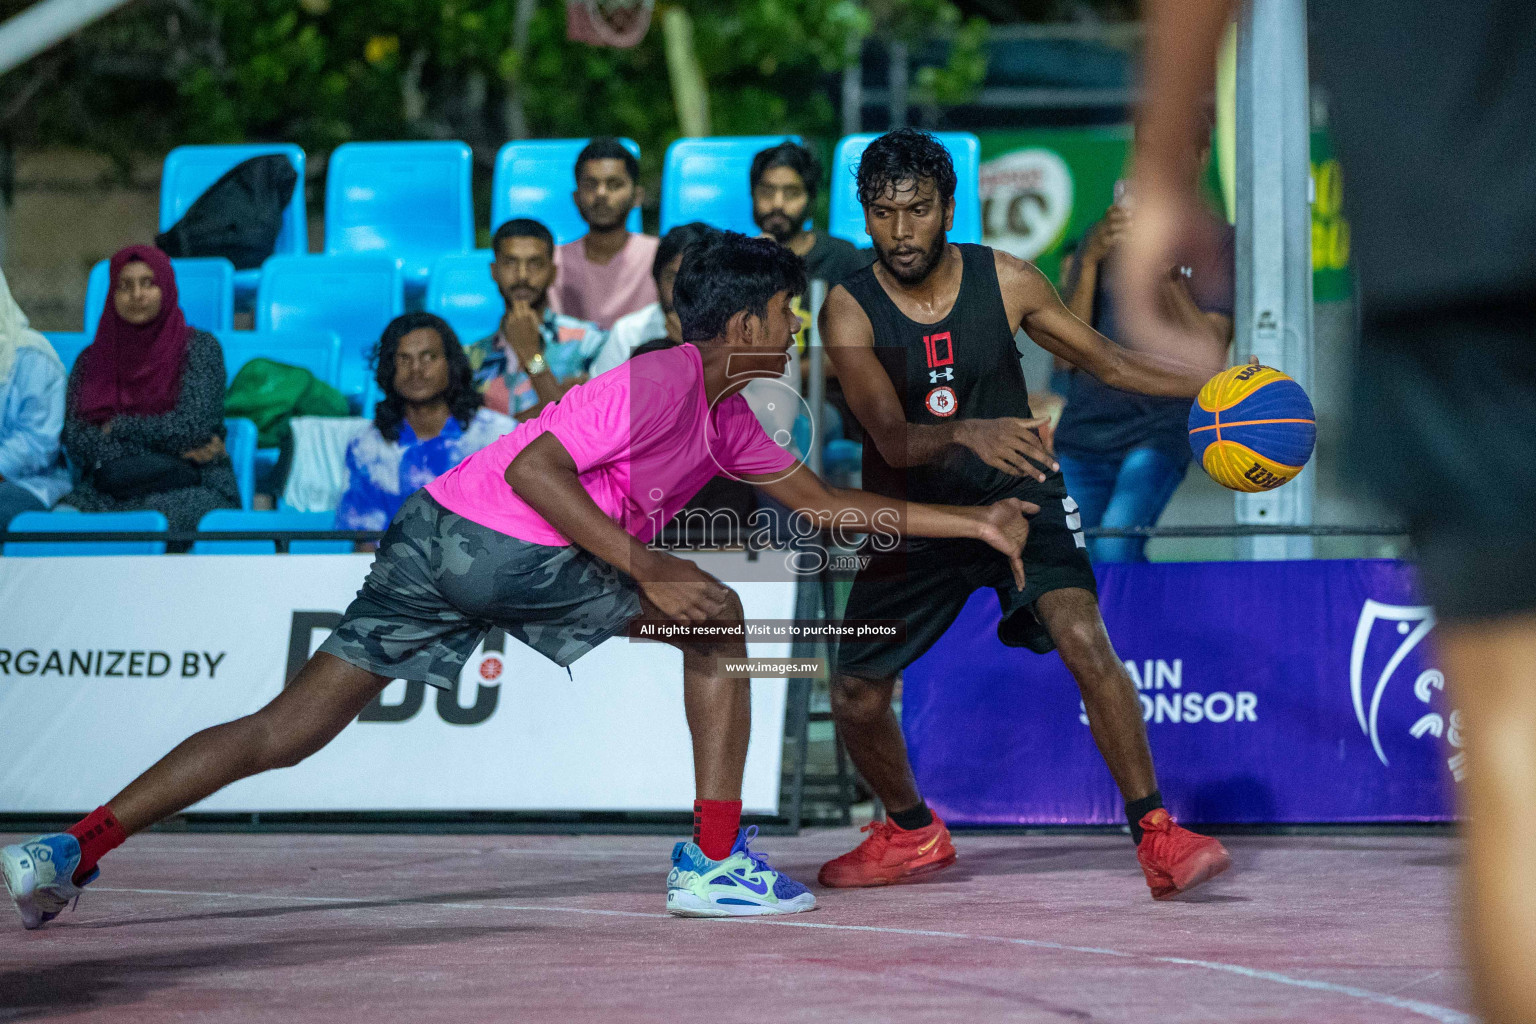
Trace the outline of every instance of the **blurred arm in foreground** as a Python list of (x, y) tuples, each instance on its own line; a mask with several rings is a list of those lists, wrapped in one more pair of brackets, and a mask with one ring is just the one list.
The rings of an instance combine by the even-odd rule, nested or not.
[(1120, 243), (1121, 299), (1130, 346), (1185, 362), (1198, 357), (1211, 375), (1226, 367), (1226, 344), (1213, 344), (1211, 332), (1194, 317), (1169, 317), (1167, 297), (1170, 268), (1180, 261), (1179, 252), (1215, 251), (1222, 242), (1203, 217), (1190, 165), (1204, 147), (1203, 130), (1207, 127), (1202, 112), (1214, 82), (1217, 46), (1236, 8), (1232, 0), (1146, 0), (1147, 38), (1144, 60), (1145, 98), (1139, 119), (1132, 190), (1136, 208)]

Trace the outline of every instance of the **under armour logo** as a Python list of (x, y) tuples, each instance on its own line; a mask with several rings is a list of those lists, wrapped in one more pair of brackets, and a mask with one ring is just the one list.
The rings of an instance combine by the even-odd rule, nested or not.
[(940, 370), (929, 370), (930, 384), (937, 384), (941, 381), (952, 381), (954, 377), (953, 369), (947, 368)]

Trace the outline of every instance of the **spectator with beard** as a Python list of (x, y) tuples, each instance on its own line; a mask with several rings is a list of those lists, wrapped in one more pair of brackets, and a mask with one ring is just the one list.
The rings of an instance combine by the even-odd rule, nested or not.
[(638, 160), (617, 140), (608, 136), (595, 138), (576, 156), (574, 202), (590, 230), (585, 236), (559, 247), (555, 255), (560, 274), (551, 295), (553, 308), (568, 315), (595, 323), (604, 330), (611, 328), (619, 318), (657, 301), (657, 289), (651, 273), (659, 239), (630, 232), (625, 225), (631, 210), (640, 202), (642, 194), (638, 184)]
[(507, 309), (497, 332), (470, 345), (467, 356), (487, 408), (524, 420), (537, 416), (547, 402), (557, 401), (569, 387), (584, 380), (607, 335), (593, 323), (552, 310), (550, 296), (556, 277), (554, 238), (545, 226), (536, 220), (518, 217), (499, 226), (493, 239), (494, 260), (489, 269)]
[(821, 279), (834, 286), (846, 275), (872, 261), (872, 255), (862, 259), (857, 248), (845, 240), (807, 229), (806, 224), (822, 180), (822, 169), (814, 151), (794, 142), (786, 141), (755, 154), (749, 173), (754, 221), (763, 233), (800, 256), (805, 265), (808, 280)]
[(406, 498), (516, 425), (509, 417), (485, 408), (473, 384), (471, 366), (453, 330), (444, 320), (430, 313), (416, 312), (397, 317), (385, 328), (375, 353), (375, 378), (384, 397), (376, 406), (373, 425), (349, 443), (346, 453), (348, 484), (336, 511), (336, 529), (385, 530)]
[[(824, 280), (830, 289), (846, 276), (874, 262), (873, 250), (860, 250), (847, 241), (822, 232), (806, 230), (805, 225), (822, 180), (822, 168), (813, 150), (788, 140), (755, 154), (749, 173), (755, 223), (768, 236), (803, 258), (808, 280)], [(826, 400), (840, 412), (848, 439), (862, 442), (863, 433), (845, 399), (833, 365), (825, 363)], [(802, 351), (806, 342), (803, 331), (799, 340)]]

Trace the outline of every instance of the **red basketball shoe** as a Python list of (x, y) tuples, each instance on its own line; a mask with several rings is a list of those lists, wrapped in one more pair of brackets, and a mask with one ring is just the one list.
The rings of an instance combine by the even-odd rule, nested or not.
[(1158, 808), (1143, 816), (1139, 824), (1144, 834), (1137, 848), (1137, 856), (1154, 899), (1165, 900), (1195, 887), (1227, 870), (1231, 865), (1231, 857), (1220, 842), (1213, 838), (1200, 835), (1177, 825), (1165, 809)]
[(935, 814), (933, 822), (924, 828), (906, 831), (887, 821), (873, 821), (860, 830), (871, 834), (853, 850), (824, 864), (817, 878), (823, 886), (842, 888), (888, 885), (942, 869), (955, 862), (956, 852), (944, 822)]

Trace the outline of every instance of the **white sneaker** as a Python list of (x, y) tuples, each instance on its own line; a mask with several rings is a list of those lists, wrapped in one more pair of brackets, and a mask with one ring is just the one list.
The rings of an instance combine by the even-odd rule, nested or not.
[(816, 898), (805, 886), (768, 866), (765, 857), (749, 850), (748, 842), (757, 835), (756, 825), (740, 831), (730, 857), (716, 861), (705, 856), (697, 845), (691, 842), (680, 842), (674, 847), (671, 870), (668, 877), (667, 909), (675, 916), (703, 917), (750, 916), (806, 912), (816, 907)]
[(73, 882), (73, 875), (79, 864), (81, 853), (77, 838), (68, 833), (56, 833), (0, 849), (0, 868), (5, 884), (26, 929), (36, 929), (54, 918), (81, 895), (84, 886), (97, 878), (100, 872), (95, 868), (79, 886)]

